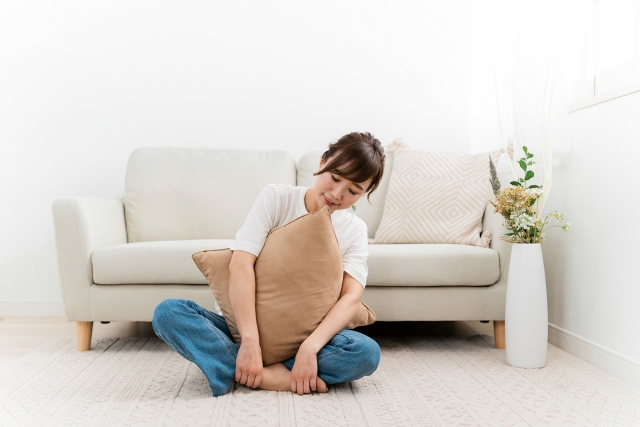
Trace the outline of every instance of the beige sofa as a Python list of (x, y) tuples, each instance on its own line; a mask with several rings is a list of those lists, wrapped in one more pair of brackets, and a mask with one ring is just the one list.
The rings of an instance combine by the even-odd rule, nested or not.
[[(93, 321), (151, 321), (155, 307), (166, 298), (181, 298), (193, 300), (207, 309), (221, 313), (205, 279), (192, 260), (191, 254), (203, 250), (229, 247), (261, 189), (270, 182), (312, 187), (320, 158), (321, 152), (306, 153), (297, 163), (291, 154), (277, 150), (216, 149), (203, 148), (139, 148), (131, 154), (126, 172), (125, 197), (119, 200), (88, 197), (63, 198), (53, 202), (53, 210), (61, 291), (67, 318), (77, 322), (78, 349), (90, 350)], [(362, 300), (376, 313), (378, 321), (402, 321), (493, 320), (497, 348), (504, 348), (504, 325), (506, 281), (511, 246), (497, 237), (505, 233), (500, 215), (488, 203), (483, 220), (483, 229), (492, 229), (493, 237), (490, 249), (465, 245), (427, 244), (369, 245), (369, 274)], [(368, 225), (369, 237), (373, 238), (381, 219), (390, 176), (393, 169), (393, 152), (388, 151), (385, 172), (379, 188), (371, 195), (371, 205), (363, 196), (358, 203), (356, 212)]]

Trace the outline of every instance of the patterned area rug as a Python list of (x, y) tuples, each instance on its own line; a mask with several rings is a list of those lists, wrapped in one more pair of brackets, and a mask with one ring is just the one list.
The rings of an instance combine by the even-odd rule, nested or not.
[(508, 366), (505, 361), (505, 351), (492, 348), (492, 337), (474, 336), (469, 338), (405, 337), (374, 337), (382, 347), (381, 365), (373, 375), (354, 382), (330, 386), (330, 393), (299, 396), (294, 393), (255, 390), (236, 383), (226, 395), (216, 398), (212, 396), (204, 376), (197, 366), (183, 358), (158, 338), (94, 339), (92, 351), (78, 352), (74, 341), (69, 339), (51, 341), (14, 363), (0, 374), (0, 426), (15, 426), (373, 426), (630, 426), (640, 424), (640, 390), (593, 366), (549, 344), (548, 365), (541, 369), (521, 369)]

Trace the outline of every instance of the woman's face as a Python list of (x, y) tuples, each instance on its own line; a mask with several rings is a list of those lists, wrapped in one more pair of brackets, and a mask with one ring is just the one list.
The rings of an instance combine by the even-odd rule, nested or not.
[[(351, 208), (365, 193), (365, 189), (371, 184), (373, 177), (363, 183), (356, 183), (340, 176), (333, 172), (329, 171), (316, 176), (314, 187), (316, 201), (320, 207), (327, 204), (331, 212), (338, 210)], [(321, 161), (318, 172), (326, 165)]]

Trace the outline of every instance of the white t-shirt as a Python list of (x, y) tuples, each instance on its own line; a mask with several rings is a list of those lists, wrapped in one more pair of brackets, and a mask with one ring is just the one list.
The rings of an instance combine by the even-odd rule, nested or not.
[[(258, 196), (243, 225), (237, 233), (235, 240), (230, 249), (235, 250), (242, 250), (259, 256), (270, 230), (284, 225), (308, 213), (305, 206), (304, 199), (308, 187), (279, 184), (267, 184)], [(368, 269), (366, 261), (368, 256), (368, 228), (365, 222), (353, 213), (342, 209), (332, 212), (331, 217), (333, 227), (341, 250), (344, 270), (365, 287), (368, 273)]]

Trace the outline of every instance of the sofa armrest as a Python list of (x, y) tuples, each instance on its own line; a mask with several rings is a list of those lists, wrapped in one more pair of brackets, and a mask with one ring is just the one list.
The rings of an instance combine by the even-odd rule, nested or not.
[(124, 209), (123, 201), (119, 200), (103, 199), (91, 197), (57, 199), (52, 206), (55, 234), (59, 278), (63, 302), (68, 320), (91, 321), (90, 298), (90, 287), (93, 283), (93, 271), (91, 259), (92, 250), (103, 247), (127, 243)]
[(500, 279), (492, 286), (499, 286), (504, 288), (503, 297), (503, 301), (501, 305), (503, 308), (503, 315), (502, 319), (487, 319), (490, 320), (504, 320), (504, 308), (506, 300), (506, 289), (512, 244), (501, 239), (508, 231), (504, 226), (504, 217), (500, 214), (494, 212), (494, 207), (489, 203), (487, 203), (482, 222), (483, 233), (486, 230), (491, 230), (492, 237), (491, 239), (490, 248), (496, 250), (499, 256)]

